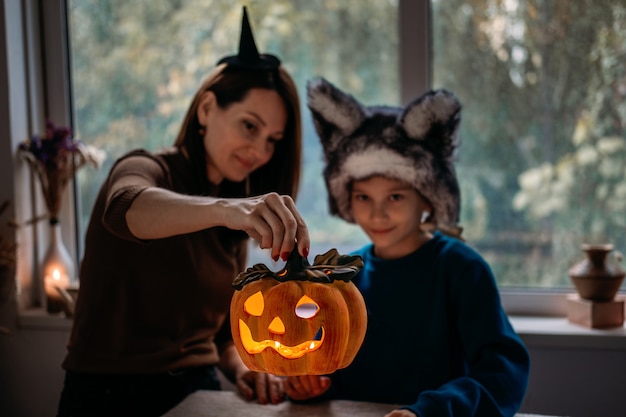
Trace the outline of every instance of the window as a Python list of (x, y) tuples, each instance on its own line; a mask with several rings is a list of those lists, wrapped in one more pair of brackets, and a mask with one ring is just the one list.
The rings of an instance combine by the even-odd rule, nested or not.
[[(326, 2), (259, 0), (250, 3), (251, 21), (260, 50), (279, 54), (298, 82), (303, 100), (305, 81), (320, 74), (368, 104), (405, 102), (423, 92), (429, 80), (432, 87), (444, 87), (456, 93), (464, 105), (458, 168), (462, 191), (462, 223), (468, 243), (477, 248), (494, 268), (505, 299), (512, 294), (528, 306), (549, 289), (572, 292), (566, 269), (581, 257), (580, 243), (594, 241), (611, 241), (618, 250), (626, 250), (626, 180), (624, 159), (626, 155), (626, 76), (623, 68), (626, 52), (626, 1), (602, 2), (559, 0), (545, 2), (526, 0), (450, 0)], [(219, 57), (233, 52), (238, 39), (241, 8), (226, 1), (177, 1), (67, 0), (71, 61), (73, 119), (78, 137), (105, 149), (110, 157), (102, 171), (81, 170), (78, 181), (79, 230), (84, 231), (93, 199), (113, 160), (130, 148), (141, 146), (154, 149), (171, 144), (193, 90)], [(359, 229), (326, 215), (326, 192), (321, 181), (321, 153), (307, 111), (303, 105), (306, 152), (303, 179), (298, 204), (310, 226), (316, 254), (334, 246), (345, 252), (366, 242)], [(47, 39), (46, 51), (60, 42)], [(508, 290), (545, 290), (541, 294)]]
[[(114, 160), (130, 149), (141, 147), (155, 150), (173, 143), (190, 101), (197, 88), (222, 56), (235, 53), (240, 36), (241, 4), (227, 0), (170, 2), (162, 0), (129, 1), (123, 0), (94, 1), (88, 0), (68, 0), (68, 12), (70, 33), (72, 88), (75, 128), (80, 138), (105, 150), (109, 156), (101, 171), (83, 170), (79, 173), (80, 229), (84, 233), (96, 195)], [(249, 5), (249, 14), (257, 45), (261, 52), (276, 53), (294, 77), (301, 97), (304, 135), (304, 169), (297, 204), (311, 231), (312, 243), (311, 254), (322, 253), (335, 246), (342, 254), (362, 246), (367, 240), (359, 228), (328, 216), (325, 187), (321, 177), (322, 153), (306, 104), (306, 82), (316, 76), (323, 76), (367, 102), (398, 103), (400, 90), (398, 66), (399, 54), (397, 1), (326, 2), (259, 0)], [(253, 252), (249, 263), (268, 262), (268, 254)]]
[(468, 239), (485, 257), (493, 267), (501, 287), (550, 288), (572, 288), (566, 270), (583, 256), (580, 244), (610, 242), (619, 250), (626, 250), (626, 63), (626, 1), (598, 2), (579, 0), (536, 1), (532, 0), (432, 0), (433, 85), (453, 90), (464, 104), (458, 167), (463, 197), (462, 221)]

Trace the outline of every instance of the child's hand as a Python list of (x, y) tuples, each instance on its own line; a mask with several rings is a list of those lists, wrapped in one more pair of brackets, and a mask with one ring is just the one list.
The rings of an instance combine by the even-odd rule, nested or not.
[(311, 375), (304, 375), (302, 376), (288, 377), (285, 383), (285, 393), (292, 399), (298, 401), (307, 400), (321, 395), (328, 390), (331, 384), (330, 378), (325, 376)]
[(416, 414), (406, 409), (397, 409), (399, 410), (394, 410), (391, 412), (385, 415), (384, 417), (416, 417)]

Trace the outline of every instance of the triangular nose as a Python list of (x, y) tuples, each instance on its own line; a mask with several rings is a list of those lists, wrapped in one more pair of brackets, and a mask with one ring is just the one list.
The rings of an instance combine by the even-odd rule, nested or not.
[(268, 329), (271, 333), (278, 334), (284, 334), (285, 332), (285, 328), (284, 324), (281, 319), (277, 316), (272, 320), (272, 321), (268, 327)]

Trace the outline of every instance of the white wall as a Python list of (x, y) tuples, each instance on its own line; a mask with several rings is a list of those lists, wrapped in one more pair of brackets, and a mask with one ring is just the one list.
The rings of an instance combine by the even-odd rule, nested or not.
[[(529, 388), (521, 412), (576, 417), (626, 417), (626, 351), (567, 347), (533, 347), (533, 341), (527, 343), (531, 356), (531, 374)], [(20, 329), (9, 335), (0, 335), (0, 415), (8, 417), (37, 417), (54, 416), (62, 384), (63, 374), (60, 364), (64, 355), (69, 330), (36, 328)]]
[[(0, 335), (0, 417), (55, 417), (63, 382), (64, 372), (60, 366), (66, 352), (66, 346), (70, 331), (70, 320), (57, 317), (52, 318), (26, 317), (27, 321), (41, 324), (27, 324), (26, 328), (18, 329), (7, 335)], [(220, 374), (223, 389), (234, 390), (234, 386)]]
[(7, 335), (0, 335), (0, 416), (7, 417), (52, 417), (56, 415), (57, 405), (63, 379), (63, 372), (60, 365), (65, 353), (65, 348), (69, 331), (33, 329), (25, 330), (21, 329)]
[(529, 413), (536, 413), (574, 417), (626, 417), (626, 352), (578, 349), (530, 348), (531, 362), (531, 371), (529, 388), (521, 411)]

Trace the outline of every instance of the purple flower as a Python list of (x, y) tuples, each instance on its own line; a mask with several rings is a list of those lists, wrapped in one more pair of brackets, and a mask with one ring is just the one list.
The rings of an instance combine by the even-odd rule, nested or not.
[(44, 135), (35, 134), (28, 140), (19, 145), (20, 152), (40, 181), (42, 190), (50, 218), (54, 218), (58, 215), (62, 193), (67, 183), (81, 167), (89, 163), (99, 168), (105, 155), (93, 146), (89, 146), (74, 138), (71, 128), (65, 127), (56, 127), (52, 122), (47, 122)]

